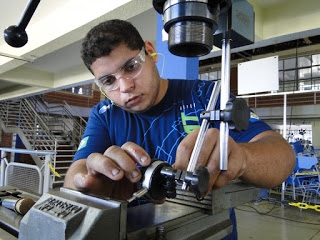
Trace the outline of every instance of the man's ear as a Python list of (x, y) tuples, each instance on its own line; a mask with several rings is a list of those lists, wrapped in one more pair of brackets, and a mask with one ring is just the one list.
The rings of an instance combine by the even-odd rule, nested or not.
[(153, 62), (158, 62), (158, 56), (156, 52), (156, 50), (152, 42), (150, 41), (145, 41), (145, 49), (149, 56), (153, 58), (152, 59), (155, 61)]
[(145, 41), (145, 48), (146, 52), (150, 55), (156, 52), (156, 50), (152, 42), (150, 41)]

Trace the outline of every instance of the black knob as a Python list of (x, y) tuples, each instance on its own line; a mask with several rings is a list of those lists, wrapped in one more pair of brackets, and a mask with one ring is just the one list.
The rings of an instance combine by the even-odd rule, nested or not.
[(28, 24), (38, 5), (40, 1), (41, 0), (29, 0), (29, 1), (21, 18), (20, 22), (16, 25), (11, 26), (4, 30), (4, 38), (7, 43), (8, 44), (13, 47), (21, 47), (25, 45), (28, 41), (28, 37), (26, 32), (25, 30)]
[(228, 103), (227, 101), (226, 109), (221, 111), (220, 116), (221, 120), (229, 123), (229, 128), (237, 131), (241, 131), (247, 129), (249, 124), (250, 114), (250, 110), (245, 100), (241, 98), (232, 98), (234, 99), (229, 99)]
[(28, 37), (26, 32), (25, 29), (22, 29), (15, 25), (13, 25), (4, 30), (4, 38), (7, 44), (8, 44), (13, 47), (21, 47), (25, 45), (28, 41)]

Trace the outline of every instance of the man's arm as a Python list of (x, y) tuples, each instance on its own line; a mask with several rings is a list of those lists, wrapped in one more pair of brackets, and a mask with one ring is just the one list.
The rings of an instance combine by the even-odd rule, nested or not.
[(292, 172), (296, 163), (295, 153), (289, 143), (279, 134), (272, 130), (263, 132), (256, 136), (248, 144), (240, 144), (246, 155), (246, 168), (240, 179), (252, 183), (258, 187), (269, 188), (276, 186), (283, 182)]
[[(219, 130), (210, 127), (207, 132), (196, 167), (201, 165), (206, 166), (210, 174), (210, 189), (216, 189), (225, 185), (230, 181), (239, 178), (258, 187), (264, 188), (268, 188), (276, 186), (284, 181), (290, 174), (293, 170), (295, 165), (295, 156), (291, 147), (282, 136), (274, 131), (270, 130), (261, 133), (257, 135), (248, 143), (236, 143), (230, 136), (228, 140), (228, 169), (221, 171), (219, 167), (220, 150), (219, 143)], [(178, 148), (176, 161), (173, 167), (180, 169), (187, 169), (188, 161), (185, 160), (190, 158), (198, 133), (197, 129), (188, 135), (180, 144)]]

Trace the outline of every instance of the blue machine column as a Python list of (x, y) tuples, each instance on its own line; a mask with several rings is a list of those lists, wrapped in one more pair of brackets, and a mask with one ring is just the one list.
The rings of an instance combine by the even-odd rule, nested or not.
[(157, 66), (159, 70), (159, 74), (160, 74), (162, 78), (170, 78), (183, 79), (190, 80), (198, 78), (199, 66), (199, 58), (195, 57), (189, 58), (176, 56), (169, 52), (167, 40), (163, 41), (162, 37), (163, 23), (162, 19), (162, 15), (157, 14), (157, 25), (156, 48), (157, 52), (163, 54), (158, 56), (159, 62), (158, 60)]

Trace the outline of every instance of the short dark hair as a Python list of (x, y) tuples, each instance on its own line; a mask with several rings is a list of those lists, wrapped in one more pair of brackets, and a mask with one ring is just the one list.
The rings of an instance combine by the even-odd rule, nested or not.
[(117, 47), (121, 44), (125, 44), (129, 49), (134, 50), (140, 50), (144, 46), (144, 42), (140, 34), (136, 28), (132, 24), (127, 21), (116, 19), (103, 22), (92, 28), (86, 35), (82, 44), (81, 57), (83, 61), (87, 68), (91, 71), (91, 66), (94, 61), (98, 58), (109, 55), (112, 50)]

